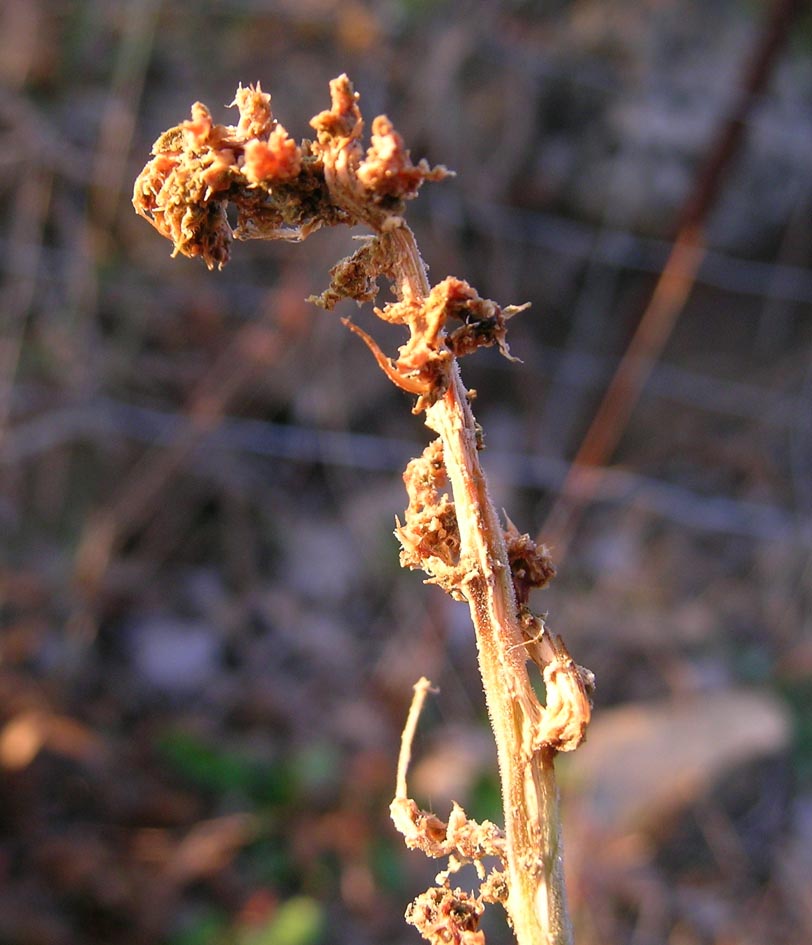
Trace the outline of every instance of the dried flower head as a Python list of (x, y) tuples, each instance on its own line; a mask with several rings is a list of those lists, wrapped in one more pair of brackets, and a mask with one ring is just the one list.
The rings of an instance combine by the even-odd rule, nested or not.
[[(380, 232), (399, 220), (407, 199), (414, 197), (424, 180), (440, 180), (448, 174), (444, 167), (430, 168), (424, 160), (414, 166), (401, 138), (383, 115), (374, 120), (372, 142), (365, 156), (361, 142), (363, 121), (351, 83), (345, 75), (331, 82), (332, 107), (312, 120), (318, 139), (297, 144), (271, 114), (271, 97), (258, 85), (238, 88), (232, 105), (240, 110), (237, 126), (215, 124), (207, 107), (201, 103), (193, 104), (191, 118), (161, 135), (152, 150), (154, 156), (136, 180), (133, 198), (134, 208), (174, 244), (174, 254), (202, 257), (208, 268), (221, 267), (228, 261), (231, 238), (277, 238), (299, 240), (325, 225), (365, 223)], [(233, 234), (225, 212), (229, 203), (236, 207), (238, 225)]]
[(459, 889), (451, 889), (440, 887), (433, 887), (416, 898), (406, 911), (406, 921), (415, 926), (424, 938), (433, 945), (485, 945), (485, 935), (478, 927), (484, 909), (481, 899), (474, 897)]
[(549, 550), (545, 545), (538, 544), (526, 533), (520, 534), (514, 523), (507, 517), (507, 527), (505, 531), (505, 540), (514, 588), (519, 605), (527, 603), (531, 589), (544, 587), (552, 580), (556, 573)]

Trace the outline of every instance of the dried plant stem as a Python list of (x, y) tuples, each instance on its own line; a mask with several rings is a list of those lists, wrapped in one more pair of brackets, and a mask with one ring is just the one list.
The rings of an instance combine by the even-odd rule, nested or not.
[[(527, 670), (523, 639), (503, 531), (491, 499), (477, 451), (477, 430), (456, 360), (451, 367), (451, 382), (444, 396), (426, 410), (426, 424), (443, 439), (445, 465), (453, 493), (460, 536), (460, 559), (471, 567), (461, 589), (468, 602), (476, 634), (479, 662), (488, 710), (496, 744), (504, 807), (507, 868), (510, 892), (506, 907), (519, 945), (570, 945), (572, 939), (564, 882), (559, 801), (554, 769), (555, 750), (547, 746), (532, 748), (536, 700)], [(423, 298), (429, 293), (426, 271), (410, 229), (405, 224), (392, 231), (389, 238), (397, 244), (402, 294)]]
[[(486, 903), (504, 904), (519, 945), (571, 945), (561, 854), (561, 827), (553, 761), (557, 752), (573, 750), (582, 741), (590, 715), (591, 674), (574, 664), (563, 644), (527, 606), (530, 588), (543, 587), (555, 571), (545, 550), (508, 522), (505, 530), (491, 501), (478, 455), (481, 439), (458, 368), (458, 358), (494, 344), (509, 359), (505, 322), (527, 306), (502, 306), (483, 298), (466, 282), (449, 276), (432, 288), (413, 236), (401, 215), (424, 181), (447, 177), (445, 168), (414, 162), (386, 116), (374, 118), (370, 147), (364, 152), (358, 97), (346, 75), (331, 81), (331, 108), (312, 118), (317, 140), (296, 145), (272, 115), (269, 96), (258, 87), (239, 88), (235, 100), (241, 116), (237, 126), (215, 125), (206, 106), (195, 103), (191, 119), (163, 133), (135, 184), (134, 205), (184, 255), (201, 256), (210, 268), (226, 264), (231, 238), (303, 239), (322, 226), (364, 223), (375, 235), (331, 269), (331, 286), (313, 301), (330, 310), (340, 299), (375, 300), (380, 275), (392, 280), (398, 301), (374, 310), (382, 320), (408, 328), (409, 338), (392, 360), (367, 332), (343, 319), (370, 349), (380, 369), (401, 389), (417, 396), (414, 413), (426, 412), (426, 425), (439, 435), (403, 473), (410, 504), (397, 528), (403, 566), (420, 569), (455, 598), (469, 602), (486, 700), (497, 747), (505, 820), (504, 833), (493, 823), (472, 821), (456, 803), (446, 824), (408, 798), (406, 778), (415, 727), (429, 683), (421, 679), (404, 731), (391, 817), (409, 847), (448, 861), (435, 886), (415, 898), (405, 916), (432, 945), (485, 945), (479, 922)], [(478, 894), (451, 887), (450, 879), (466, 863), (474, 864), (481, 883)], [(541, 669), (546, 689), (545, 705), (539, 703), (526, 667), (530, 659)], [(239, 225), (233, 234), (225, 208), (235, 206)], [(499, 865), (486, 870), (485, 858), (495, 858)]]
[(537, 704), (527, 671), (503, 534), (494, 510), (476, 452), (473, 420), (457, 370), (454, 383), (441, 401), (427, 410), (427, 423), (442, 437), (447, 473), (452, 486), (460, 531), (462, 560), (476, 562), (462, 590), (467, 598), (476, 634), (479, 664), (497, 750), (504, 808), (507, 865), (510, 895), (506, 906), (519, 944), (569, 945), (571, 939), (564, 884), (559, 807), (553, 760), (556, 751), (546, 746), (532, 748), (532, 714), (522, 711)]

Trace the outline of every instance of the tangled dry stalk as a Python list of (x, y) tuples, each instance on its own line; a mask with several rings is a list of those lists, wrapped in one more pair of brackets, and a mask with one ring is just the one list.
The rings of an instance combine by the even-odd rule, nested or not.
[[(567, 945), (572, 939), (564, 889), (561, 832), (554, 764), (556, 752), (574, 750), (583, 739), (590, 715), (591, 673), (576, 665), (562, 643), (527, 606), (530, 589), (543, 586), (555, 573), (546, 550), (497, 517), (477, 455), (483, 441), (459, 372), (458, 358), (493, 344), (508, 358), (507, 321), (522, 309), (483, 299), (464, 281), (449, 277), (431, 288), (412, 233), (403, 218), (405, 206), (426, 180), (439, 181), (450, 172), (413, 161), (387, 117), (374, 118), (370, 144), (364, 150), (358, 97), (346, 75), (331, 82), (331, 108), (311, 119), (317, 138), (296, 144), (272, 115), (269, 95), (257, 87), (239, 88), (234, 102), (240, 115), (237, 126), (215, 125), (206, 106), (196, 102), (190, 119), (162, 134), (135, 185), (134, 206), (182, 255), (201, 256), (209, 268), (226, 264), (233, 237), (302, 240), (322, 226), (363, 224), (372, 231), (357, 251), (332, 269), (330, 287), (313, 301), (330, 310), (342, 298), (373, 302), (381, 275), (391, 282), (397, 300), (374, 310), (381, 319), (407, 328), (409, 337), (394, 359), (387, 356), (366, 332), (344, 320), (368, 345), (378, 364), (393, 383), (417, 398), (414, 410), (438, 436), (403, 474), (410, 502), (398, 529), (403, 567), (422, 570), (453, 597), (468, 602), (475, 628), (480, 667), (498, 755), (505, 819), (504, 829), (470, 820), (458, 805), (445, 823), (408, 797), (406, 778), (411, 741), (429, 682), (420, 680), (404, 734), (392, 818), (408, 846), (449, 862), (432, 888), (412, 902), (406, 917), (429, 942), (483, 945), (484, 933), (477, 927), (486, 902), (502, 902), (520, 945)], [(468, 893), (451, 885), (451, 877), (467, 862), (475, 865), (480, 881), (479, 891)], [(546, 689), (546, 705), (539, 702), (527, 671), (528, 659), (540, 668)], [(237, 225), (233, 232), (225, 213), (229, 203), (236, 209)], [(488, 871), (483, 859), (495, 858), (497, 865)]]

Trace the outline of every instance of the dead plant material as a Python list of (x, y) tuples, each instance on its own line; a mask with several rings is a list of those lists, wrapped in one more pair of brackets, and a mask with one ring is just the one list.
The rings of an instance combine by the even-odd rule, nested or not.
[[(576, 665), (563, 644), (528, 607), (529, 589), (543, 587), (555, 572), (546, 549), (497, 516), (477, 454), (484, 440), (459, 373), (458, 358), (494, 344), (509, 360), (507, 321), (527, 306), (499, 306), (459, 279), (448, 277), (432, 287), (403, 212), (425, 181), (441, 181), (450, 172), (422, 161), (415, 164), (388, 117), (376, 117), (366, 149), (358, 97), (345, 74), (331, 82), (331, 106), (310, 121), (317, 137), (296, 144), (271, 113), (270, 96), (259, 87), (238, 88), (234, 103), (240, 112), (237, 126), (215, 124), (206, 106), (196, 102), (190, 119), (164, 133), (153, 147), (153, 157), (135, 183), (135, 210), (173, 243), (175, 255), (200, 256), (209, 268), (224, 266), (234, 237), (301, 240), (323, 226), (364, 224), (372, 232), (357, 251), (333, 267), (330, 286), (313, 301), (330, 311), (344, 297), (363, 303), (377, 299), (379, 277), (390, 280), (396, 300), (374, 310), (382, 320), (406, 328), (409, 337), (391, 358), (366, 331), (344, 320), (370, 349), (378, 365), (395, 385), (416, 397), (414, 413), (425, 413), (426, 425), (438, 435), (403, 474), (410, 503), (397, 529), (403, 566), (426, 571), (429, 581), (468, 603), (475, 628), (480, 667), (499, 760), (505, 824), (476, 823), (455, 803), (447, 822), (421, 808), (408, 796), (406, 777), (414, 732), (429, 683), (421, 679), (404, 732), (392, 818), (409, 847), (448, 861), (433, 887), (411, 904), (406, 917), (429, 942), (485, 945), (479, 921), (486, 902), (503, 903), (520, 945), (570, 945), (571, 937), (563, 878), (562, 844), (554, 761), (557, 752), (573, 750), (583, 740), (590, 715), (591, 673)], [(475, 866), (480, 883), (478, 893), (451, 887), (450, 880), (465, 863)], [(547, 689), (546, 706), (539, 703), (527, 670), (528, 659), (540, 666)], [(238, 223), (232, 232), (226, 211), (231, 203)]]

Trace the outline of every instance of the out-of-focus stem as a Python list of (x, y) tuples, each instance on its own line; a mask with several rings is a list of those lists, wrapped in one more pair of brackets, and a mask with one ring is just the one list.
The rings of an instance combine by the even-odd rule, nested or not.
[[(442, 398), (426, 410), (426, 422), (443, 440), (445, 465), (453, 493), (461, 546), (461, 566), (469, 569), (460, 587), (469, 604), (476, 633), (479, 662), (490, 719), (496, 742), (504, 808), (509, 896), (506, 906), (519, 945), (571, 945), (572, 937), (566, 902), (562, 859), (559, 802), (554, 770), (554, 749), (533, 747), (534, 724), (540, 711), (526, 667), (526, 657), (503, 531), (488, 491), (477, 450), (476, 425), (456, 362), (451, 366), (448, 389)], [(401, 292), (421, 299), (429, 290), (425, 269), (411, 231), (404, 224), (386, 235), (397, 247), (393, 257), (402, 261), (400, 272)], [(554, 655), (547, 641), (543, 642), (551, 660)]]

